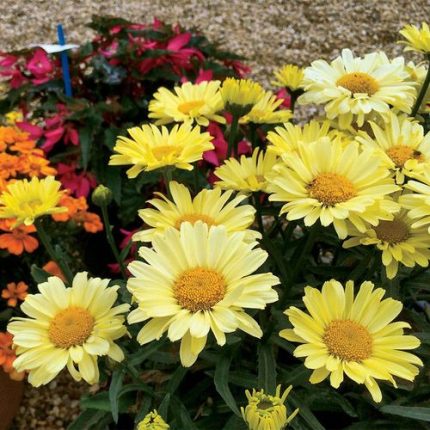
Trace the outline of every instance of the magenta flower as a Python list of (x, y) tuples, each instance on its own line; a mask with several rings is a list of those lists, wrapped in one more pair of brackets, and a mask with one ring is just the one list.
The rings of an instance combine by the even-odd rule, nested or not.
[(26, 68), (34, 77), (32, 81), (35, 85), (39, 85), (48, 81), (52, 78), (52, 73), (54, 70), (54, 63), (49, 59), (47, 54), (44, 50), (39, 48), (35, 50), (33, 56), (27, 61)]
[(83, 171), (79, 173), (76, 172), (77, 166), (75, 162), (69, 165), (60, 163), (56, 166), (58, 174), (58, 177), (64, 188), (70, 189), (76, 197), (82, 197), (80, 196), (88, 197), (91, 190), (96, 187), (97, 183), (96, 179), (91, 173)]

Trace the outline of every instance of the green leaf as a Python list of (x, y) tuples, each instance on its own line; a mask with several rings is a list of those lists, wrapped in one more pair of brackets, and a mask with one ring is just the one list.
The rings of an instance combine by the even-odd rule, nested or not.
[(37, 284), (39, 284), (47, 281), (48, 277), (53, 276), (41, 268), (34, 264), (33, 265), (32, 263), (30, 272), (32, 277)]
[(392, 405), (387, 405), (380, 408), (380, 411), (387, 414), (395, 415), (407, 418), (424, 421), (426, 422), (430, 422), (430, 408), (422, 407), (415, 407)]
[(167, 393), (160, 404), (159, 409), (158, 407), (158, 412), (163, 418), (163, 419), (167, 420), (167, 418), (168, 410), (171, 398), (171, 394), (169, 393)]
[(120, 368), (113, 372), (111, 381), (109, 389), (109, 400), (110, 402), (112, 415), (116, 424), (118, 422), (119, 408), (118, 402), (119, 400), (119, 393), (123, 385), (123, 381), (125, 370), (124, 368)]
[(129, 357), (126, 364), (130, 364), (132, 366), (138, 365), (144, 361), (149, 357), (156, 351), (165, 343), (165, 339), (163, 339), (158, 341), (152, 342), (147, 346), (145, 347), (141, 347), (141, 348), (137, 353), (129, 355)]
[(172, 394), (176, 391), (189, 369), (181, 366), (179, 366), (173, 374), (166, 387), (168, 393)]
[(276, 365), (277, 367), (276, 360), (274, 354), (273, 346), (267, 343), (263, 344), (259, 343), (257, 351), (258, 353), (258, 387), (264, 389), (266, 393), (274, 395), (276, 390)]
[[(110, 422), (111, 418), (105, 411), (91, 409), (87, 409), (81, 413), (79, 417), (67, 427), (67, 430), (87, 430), (94, 429), (96, 425), (100, 424), (102, 421), (106, 426)], [(99, 425), (98, 428), (102, 428)]]
[(229, 385), (229, 371), (232, 357), (225, 355), (221, 357), (216, 366), (214, 377), (214, 381), (216, 389), (225, 402), (234, 413), (238, 416), (240, 416), (240, 412), (238, 408), (234, 398), (230, 390)]
[(308, 425), (309, 423), (311, 430), (325, 430), (325, 429), (318, 420), (308, 407), (306, 406), (305, 402), (300, 400), (294, 393), (290, 393), (288, 397), (288, 401), (296, 408), (300, 408), (299, 416), (305, 420)]
[(243, 419), (238, 417), (234, 414), (227, 422), (223, 428), (223, 430), (247, 430), (247, 426)]
[(172, 403), (175, 411), (175, 416), (178, 416), (181, 421), (183, 425), (183, 426), (179, 428), (190, 430), (198, 430), (198, 428), (192, 419), (185, 405), (175, 396), (171, 400)]

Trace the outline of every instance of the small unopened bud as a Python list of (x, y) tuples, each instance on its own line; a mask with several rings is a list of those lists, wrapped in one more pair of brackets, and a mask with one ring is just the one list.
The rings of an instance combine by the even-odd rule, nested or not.
[(111, 190), (103, 185), (99, 184), (93, 192), (92, 195), (92, 202), (96, 205), (101, 207), (102, 206), (107, 206), (111, 203), (112, 199), (112, 194)]

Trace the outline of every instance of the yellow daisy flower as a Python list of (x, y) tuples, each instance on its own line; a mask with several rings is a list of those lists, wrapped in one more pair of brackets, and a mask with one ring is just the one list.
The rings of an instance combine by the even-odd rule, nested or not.
[(282, 208), (280, 214), (287, 213), (287, 220), (295, 220), (303, 218), (306, 226), (311, 226), (319, 219), (323, 226), (333, 225), (340, 239), (347, 236), (347, 219), (360, 231), (365, 231), (365, 221), (375, 226), (380, 219), (392, 219), (392, 213), (398, 210), (398, 206), (384, 197), (400, 189), (390, 177), (389, 170), (381, 166), (381, 160), (370, 150), (362, 151), (357, 143), (353, 142), (345, 147), (342, 142), (324, 139), (312, 143), (298, 146), (298, 151), (284, 154), (282, 158), (283, 162), (275, 165), (271, 174), (267, 176), (268, 183), (269, 201), (287, 202)]
[(192, 170), (193, 168), (192, 163), (198, 160), (201, 160), (205, 151), (213, 149), (212, 137), (208, 132), (201, 133), (199, 126), (192, 127), (191, 123), (186, 123), (179, 125), (175, 125), (170, 131), (165, 127), (158, 127), (154, 125), (145, 125), (128, 129), (131, 139), (120, 135), (113, 150), (119, 154), (112, 155), (109, 162), (110, 165), (121, 165), (134, 164), (127, 172), (128, 178), (135, 178), (141, 171), (149, 171), (168, 166), (174, 166), (179, 169)]
[(153, 410), (153, 411), (147, 414), (144, 418), (137, 426), (137, 430), (169, 430), (170, 426), (166, 423), (156, 410)]
[(5, 190), (0, 196), (0, 218), (16, 218), (15, 227), (21, 224), (30, 225), (34, 223), (35, 219), (44, 215), (65, 212), (67, 208), (57, 206), (64, 192), (60, 191), (61, 183), (52, 176), (41, 179), (34, 177), (29, 181), (26, 179), (16, 181), (8, 185)]
[(388, 381), (397, 387), (393, 376), (412, 381), (419, 372), (418, 366), (423, 366), (422, 361), (413, 354), (403, 351), (417, 348), (420, 344), (419, 338), (404, 334), (404, 328), (411, 328), (407, 322), (391, 322), (399, 315), (403, 306), (401, 302), (390, 298), (382, 300), (386, 291), (380, 288), (374, 289), (374, 284), (368, 281), (362, 283), (355, 299), (353, 281), (348, 281), (345, 289), (336, 279), (324, 283), (321, 291), (310, 286), (306, 287), (303, 301), (309, 314), (295, 307), (290, 307), (285, 312), (294, 328), (280, 331), (280, 336), (289, 341), (302, 343), (294, 351), (294, 357), (306, 357), (304, 365), (313, 371), (309, 381), (313, 384), (320, 383), (330, 375), (330, 384), (337, 389), (344, 379), (344, 373), (357, 384), (365, 384), (375, 402), (382, 401), (382, 394), (376, 379)]
[(406, 45), (405, 51), (412, 51), (421, 52), (426, 54), (430, 54), (430, 29), (428, 24), (423, 22), (421, 28), (414, 25), (406, 25), (399, 33), (407, 40), (399, 41), (399, 43)]
[(284, 100), (278, 99), (271, 91), (267, 91), (245, 116), (242, 116), (239, 121), (241, 123), (247, 123), (249, 122), (259, 124), (270, 124), (285, 123), (291, 119), (293, 115), (290, 109), (281, 109), (277, 110)]
[(357, 141), (364, 145), (374, 148), (382, 159), (386, 167), (394, 171), (397, 184), (403, 184), (406, 175), (421, 171), (426, 168), (430, 168), (430, 133), (424, 134), (424, 129), (419, 123), (403, 115), (399, 116), (391, 112), (388, 117), (388, 121), (382, 127), (374, 122), (369, 121), (374, 137), (370, 137), (367, 133), (361, 132), (356, 136)]
[(130, 305), (124, 304), (113, 307), (117, 297), (118, 286), (108, 287), (109, 279), (87, 278), (86, 271), (76, 274), (71, 288), (67, 288), (59, 277), (52, 277), (38, 286), (39, 294), (28, 295), (20, 309), (31, 318), (13, 318), (6, 329), (14, 335), (14, 343), (18, 357), (14, 362), (14, 366), (17, 371), (29, 371), (28, 381), (34, 386), (48, 384), (65, 366), (76, 381), (83, 379), (91, 385), (99, 381), (97, 357), (105, 355), (118, 362), (123, 360), (124, 354), (114, 341), (125, 334), (124, 318), (121, 314), (128, 311)]
[(382, 251), (382, 262), (386, 268), (387, 278), (392, 279), (397, 275), (399, 263), (407, 267), (413, 267), (417, 264), (422, 267), (427, 267), (430, 256), (430, 247), (428, 231), (426, 227), (412, 228), (412, 221), (407, 215), (407, 211), (403, 209), (400, 213), (395, 215), (393, 220), (389, 221), (380, 221), (378, 225), (374, 227), (370, 226), (366, 231), (362, 233), (352, 230), (349, 235), (354, 236), (343, 243), (343, 248), (350, 248), (359, 245), (375, 245), (378, 249)]
[(419, 173), (421, 174), (414, 175), (416, 180), (409, 180), (405, 187), (407, 189), (412, 191), (412, 193), (404, 194), (399, 198), (399, 203), (404, 207), (409, 210), (408, 215), (414, 221), (412, 225), (414, 229), (424, 226), (428, 226), (428, 231), (430, 234), (430, 174), (427, 170)]
[(367, 115), (373, 112), (381, 113), (388, 112), (392, 106), (404, 112), (410, 112), (413, 105), (416, 92), (414, 84), (409, 80), (409, 76), (404, 67), (404, 61), (398, 58), (391, 61), (382, 53), (374, 53), (366, 55), (362, 58), (353, 56), (350, 50), (344, 49), (341, 56), (334, 60), (330, 64), (323, 60), (314, 61), (311, 66), (305, 69), (303, 82), (305, 93), (297, 100), (302, 104), (316, 103), (325, 105), (325, 110), (329, 120), (337, 118), (341, 127), (348, 127), (354, 120), (360, 128), (365, 120)]
[(278, 159), (275, 154), (265, 153), (256, 147), (251, 157), (241, 156), (240, 161), (233, 158), (225, 160), (224, 164), (215, 169), (214, 174), (221, 180), (214, 183), (223, 189), (230, 189), (238, 191), (248, 192), (266, 191), (267, 185), (266, 175), (271, 172)]
[(272, 81), (272, 85), (279, 87), (285, 87), (292, 91), (296, 91), (302, 88), (302, 82), (304, 75), (304, 69), (295, 65), (289, 64), (284, 66), (280, 69), (274, 73), (276, 80)]
[(281, 396), (281, 386), (278, 384), (275, 395), (270, 395), (265, 393), (264, 390), (259, 390), (253, 389), (252, 393), (247, 389), (245, 393), (248, 400), (248, 404), (245, 408), (241, 407), (242, 417), (248, 426), (249, 430), (283, 430), (292, 420), (298, 413), (300, 409), (297, 409), (287, 417), (287, 409), (284, 403), (293, 386), (290, 385)]
[(152, 241), (156, 233), (163, 233), (170, 227), (179, 229), (183, 222), (189, 222), (193, 224), (199, 220), (210, 226), (215, 225), (224, 225), (228, 232), (246, 231), (246, 241), (252, 241), (261, 237), (260, 233), (248, 229), (254, 221), (255, 209), (250, 205), (239, 205), (246, 199), (246, 195), (238, 195), (230, 201), (233, 191), (222, 192), (218, 187), (212, 190), (204, 189), (197, 194), (193, 200), (187, 187), (174, 181), (170, 181), (169, 186), (173, 202), (161, 193), (154, 193), (159, 197), (148, 201), (156, 209), (148, 208), (139, 210), (139, 215), (146, 225), (152, 227), (134, 234), (133, 240), (147, 242)]
[(262, 335), (261, 329), (255, 320), (245, 312), (243, 308), (264, 309), (267, 303), (272, 303), (278, 300), (277, 292), (271, 287), (279, 283), (278, 278), (270, 273), (252, 274), (263, 264), (267, 257), (267, 253), (260, 249), (254, 249), (257, 242), (249, 243), (244, 242), (246, 232), (229, 233), (224, 226), (210, 226), (198, 220), (193, 226), (189, 221), (182, 224), (179, 231), (173, 228), (169, 229), (162, 235), (155, 236), (152, 243), (153, 249), (141, 247), (138, 254), (147, 262), (134, 261), (128, 267), (133, 277), (129, 278), (127, 287), (138, 304), (138, 308), (129, 313), (128, 320), (130, 324), (149, 320), (139, 332), (137, 339), (140, 344), (145, 344), (159, 338), (167, 331), (168, 338), (173, 342), (181, 339), (180, 352), (181, 363), (187, 367), (193, 365), (206, 343), (208, 334), (211, 330), (218, 344), (222, 346), (226, 341), (225, 333), (229, 333), (239, 329), (259, 339)]
[(223, 81), (220, 91), (221, 96), (227, 111), (239, 116), (242, 116), (248, 113), (251, 109), (264, 95), (264, 91), (260, 84), (248, 79), (242, 79), (228, 78)]
[(189, 82), (185, 83), (179, 87), (175, 87), (173, 91), (163, 87), (159, 89), (154, 95), (154, 99), (149, 103), (149, 118), (156, 119), (155, 125), (167, 124), (173, 122), (179, 122), (194, 121), (200, 125), (205, 126), (209, 125), (209, 120), (225, 123), (225, 118), (218, 114), (224, 107), (220, 92), (219, 93), (220, 81), (205, 81), (198, 84), (193, 84)]
[(330, 130), (330, 121), (325, 121), (321, 122), (313, 120), (302, 126), (289, 123), (284, 124), (275, 128), (274, 131), (268, 131), (267, 139), (270, 143), (267, 148), (267, 151), (281, 156), (286, 153), (297, 150), (298, 146), (302, 144), (306, 145), (326, 137), (333, 139), (337, 138), (339, 134), (337, 130)]

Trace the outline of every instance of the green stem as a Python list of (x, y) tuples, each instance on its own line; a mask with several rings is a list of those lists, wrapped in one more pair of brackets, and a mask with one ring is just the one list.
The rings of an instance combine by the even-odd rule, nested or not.
[[(430, 67), (429, 67), (423, 84), (421, 88), (418, 96), (414, 106), (412, 110), (411, 116), (414, 117), (416, 116), (418, 112), (426, 93), (429, 85), (430, 83)], [(427, 59), (430, 64), (430, 55), (427, 55)]]
[(110, 223), (108, 213), (107, 204), (101, 205), (102, 216), (105, 227), (106, 237), (109, 244), (111, 248), (113, 254), (116, 260), (119, 265), (121, 273), (124, 279), (127, 279), (126, 269), (115, 242), (112, 232), (112, 227)]
[[(173, 178), (173, 170), (171, 169), (172, 168), (168, 166), (164, 168), (163, 167), (162, 172), (166, 188), (166, 190), (167, 194), (170, 199), (172, 198), (169, 185)], [(194, 165), (194, 169), (196, 169), (196, 168)]]
[(237, 156), (237, 148), (235, 142), (239, 124), (239, 116), (235, 115), (232, 116), (232, 121), (229, 134), (228, 145), (227, 158), (230, 158), (232, 155), (232, 153)]
[(38, 236), (44, 247), (47, 252), (52, 260), (56, 262), (60, 268), (62, 272), (66, 278), (68, 284), (71, 285), (73, 280), (73, 275), (67, 263), (55, 250), (51, 242), (49, 235), (46, 231), (43, 225), (43, 221), (39, 218), (35, 220), (35, 224)]
[(265, 232), (264, 227), (262, 216), (262, 208), (260, 202), (260, 192), (257, 192), (253, 193), (253, 198), (254, 206), (256, 209), (256, 217), (259, 228), (259, 230), (263, 237), (265, 236)]

